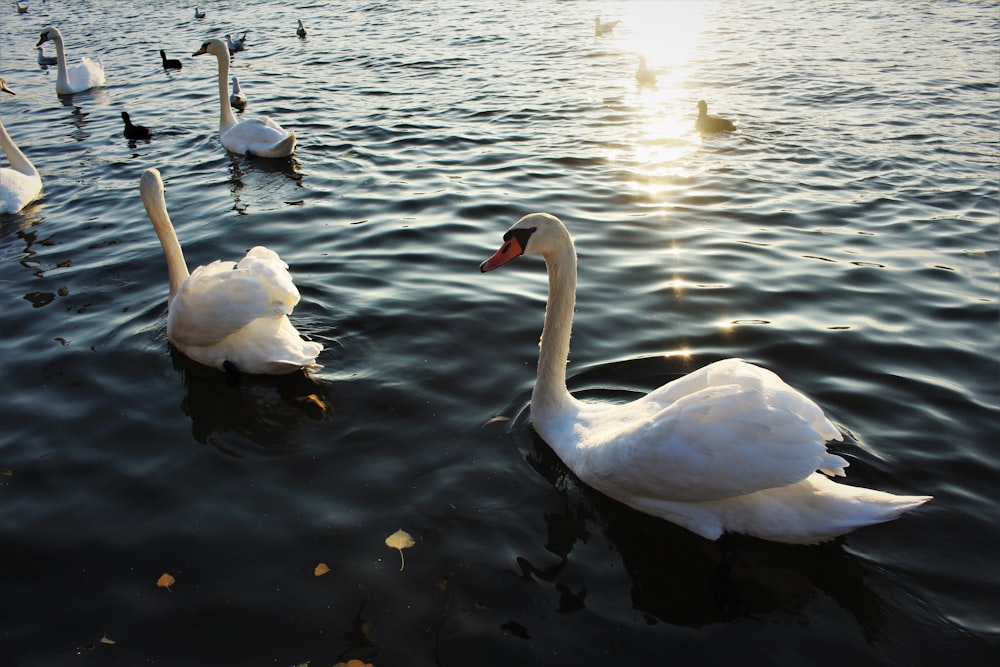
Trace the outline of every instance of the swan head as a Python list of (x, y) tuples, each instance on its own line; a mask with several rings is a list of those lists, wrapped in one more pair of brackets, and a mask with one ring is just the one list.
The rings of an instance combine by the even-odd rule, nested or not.
[(14, 91), (8, 87), (5, 80), (0, 76), (0, 91), (8, 93), (12, 95), (17, 95)]
[(36, 44), (36, 47), (40, 46), (47, 41), (51, 40), (55, 42), (61, 42), (62, 40), (60, 32), (56, 27), (50, 26), (41, 31), (39, 40)]
[(563, 222), (555, 216), (547, 213), (532, 213), (523, 217), (508, 229), (503, 238), (503, 244), (498, 251), (480, 265), (481, 272), (487, 272), (497, 268), (524, 254), (541, 254), (545, 257), (572, 245), (572, 240)]
[(197, 51), (191, 55), (196, 56), (206, 54), (210, 54), (220, 58), (229, 54), (228, 47), (221, 39), (214, 38), (203, 43), (198, 51)]

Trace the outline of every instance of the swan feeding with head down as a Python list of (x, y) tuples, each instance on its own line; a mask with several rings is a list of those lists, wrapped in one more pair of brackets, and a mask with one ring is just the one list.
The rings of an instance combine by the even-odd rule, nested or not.
[(241, 121), (237, 120), (231, 106), (228, 84), (230, 65), (229, 51), (225, 43), (219, 39), (212, 39), (204, 43), (194, 55), (212, 54), (218, 59), (218, 78), (220, 113), (219, 134), (220, 141), (227, 150), (241, 154), (250, 154), (267, 158), (278, 158), (290, 156), (296, 147), (296, 138), (294, 132), (286, 130), (269, 118), (248, 118)]
[(239, 263), (217, 260), (205, 266), (200, 266), (189, 274), (183, 253), (166, 208), (163, 184), (158, 170), (151, 168), (145, 171), (140, 180), (141, 198), (163, 248), (167, 264), (169, 282), (167, 336), (171, 343), (188, 357), (204, 365), (227, 371), (234, 369), (242, 373), (280, 375), (321, 368), (316, 359), (324, 347), (320, 343), (303, 340), (288, 318), (301, 298), (286, 265), (274, 251), (261, 246), (253, 247)]
[(532, 424), (540, 436), (584, 483), (639, 511), (671, 521), (711, 540), (728, 531), (779, 542), (809, 544), (826, 541), (859, 527), (889, 521), (929, 500), (931, 496), (903, 496), (835, 483), (827, 475), (843, 476), (848, 461), (826, 450), (825, 441), (843, 438), (815, 403), (769, 371), (739, 359), (719, 360), (625, 404), (583, 402), (570, 394), (565, 383), (577, 279), (577, 257), (572, 237), (561, 220), (548, 214), (538, 213), (525, 216), (505, 233), (503, 246), (480, 266), (483, 272), (491, 271), (524, 254), (541, 254), (548, 270), (549, 288), (535, 383), (530, 403)]
[[(14, 142), (7, 132), (1, 120), (0, 123), (0, 147), (11, 166), (0, 168), (0, 214), (18, 212), (41, 194), (42, 184), (39, 172)], [(5, 80), (0, 76), (0, 91), (15, 95), (17, 94), (7, 86)]]
[(48, 40), (54, 41), (57, 55), (57, 72), (56, 91), (58, 95), (66, 95), (84, 91), (94, 87), (103, 86), (106, 81), (102, 62), (85, 56), (80, 58), (80, 62), (70, 67), (67, 63), (61, 31), (54, 27), (48, 27), (42, 31), (39, 39), (35, 46), (39, 47)]

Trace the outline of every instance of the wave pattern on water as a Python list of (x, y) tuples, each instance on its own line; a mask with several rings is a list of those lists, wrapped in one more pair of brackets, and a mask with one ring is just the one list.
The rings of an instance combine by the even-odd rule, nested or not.
[[(0, 414), (0, 539), (3, 549), (0, 655), (23, 665), (77, 665), (80, 652), (102, 662), (177, 664), (328, 664), (359, 657), (378, 665), (647, 663), (668, 651), (696, 663), (727, 661), (736, 642), (756, 665), (807, 653), (815, 664), (918, 664), (945, 659), (988, 665), (1000, 652), (995, 512), (1000, 461), (994, 442), (1000, 407), (998, 200), (997, 11), (992, 2), (860, 3), (459, 2), (214, 3), (200, 21), (174, 3), (52, 2), (6, 18), (1, 73), (18, 95), (0, 97), (3, 124), (43, 174), (45, 195), (20, 214), (0, 217), (0, 283), (3, 287), (0, 370), (8, 384)], [(847, 483), (936, 497), (919, 511), (818, 548), (794, 548), (735, 537), (713, 544), (618, 504), (581, 485), (531, 429), (528, 406), (547, 287), (541, 262), (527, 257), (495, 275), (477, 270), (514, 219), (538, 209), (562, 216), (578, 240), (580, 280), (569, 381), (572, 390), (594, 400), (625, 401), (715, 359), (738, 356), (770, 368), (817, 400), (847, 437), (833, 449), (851, 462)], [(168, 205), (190, 266), (239, 257), (254, 244), (272, 247), (286, 260), (303, 297), (292, 317), (300, 331), (325, 345), (315, 377), (258, 378), (240, 383), (184, 359), (166, 341), (166, 267), (138, 195), (139, 175), (153, 165), (163, 172)], [(268, 162), (229, 154), (219, 144), (215, 60), (190, 56), (206, 38), (246, 31), (249, 45), (232, 62), (251, 103), (245, 116), (270, 115), (299, 136), (294, 158)], [(109, 85), (60, 100), (54, 93), (55, 71), (38, 69), (34, 42), (50, 22), (63, 30), (70, 59), (101, 54)], [(692, 128), (697, 101), (738, 124), (736, 133), (701, 137)], [(417, 539), (403, 569), (383, 539), (402, 526)], [(121, 110), (154, 130), (153, 140), (129, 144), (122, 135)], [(637, 87), (633, 73), (641, 52), (661, 68), (658, 87)], [(593, 36), (596, 15), (623, 21), (611, 36)], [(180, 72), (162, 71), (158, 49), (184, 61)], [(178, 579), (170, 593), (154, 585), (164, 570)], [(294, 35), (298, 17), (310, 30), (306, 40)], [(313, 577), (316, 562), (329, 563), (331, 574)]]

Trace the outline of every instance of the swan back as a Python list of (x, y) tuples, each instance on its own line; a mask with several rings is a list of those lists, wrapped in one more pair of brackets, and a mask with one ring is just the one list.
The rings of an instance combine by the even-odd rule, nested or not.
[(181, 249), (167, 212), (162, 181), (157, 169), (147, 169), (140, 179), (140, 193), (148, 215), (159, 237), (167, 259), (170, 288), (168, 303), (167, 334), (172, 344), (193, 360), (222, 370), (228, 362), (244, 373), (285, 374), (304, 369), (320, 368), (315, 359), (323, 349), (321, 344), (304, 340), (287, 318), (301, 298), (286, 265), (274, 251), (259, 246), (252, 248), (240, 262), (215, 261), (188, 274)]
[[(0, 213), (16, 213), (41, 194), (42, 184), (39, 173), (31, 162), (17, 146), (0, 120), (0, 146), (11, 166), (0, 168)], [(8, 87), (5, 80), (0, 76), (0, 91), (16, 96), (14, 91)]]

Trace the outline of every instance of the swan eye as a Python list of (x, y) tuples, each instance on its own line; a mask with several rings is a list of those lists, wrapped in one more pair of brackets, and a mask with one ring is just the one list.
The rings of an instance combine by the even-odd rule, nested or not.
[(519, 254), (524, 254), (527, 247), (528, 241), (531, 236), (536, 230), (536, 228), (518, 228), (509, 230), (503, 235), (503, 240), (508, 243), (504, 247), (505, 252), (509, 249), (510, 243), (513, 239), (518, 245), (520, 250)]

